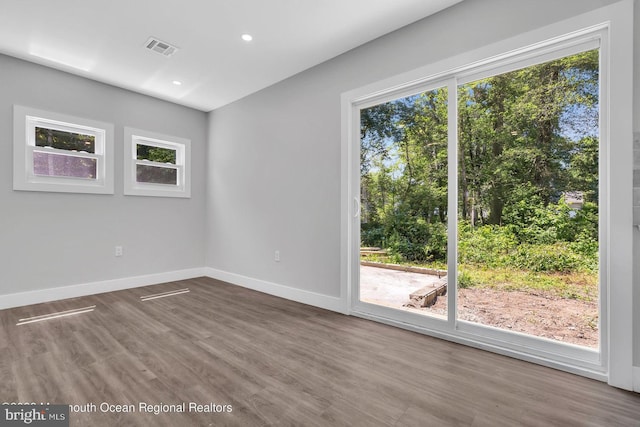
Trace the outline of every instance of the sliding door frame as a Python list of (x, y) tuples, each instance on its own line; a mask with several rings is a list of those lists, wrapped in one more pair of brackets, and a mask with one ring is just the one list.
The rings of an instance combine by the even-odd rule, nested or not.
[[(632, 329), (620, 326), (632, 324), (631, 229), (631, 203), (624, 198), (624, 191), (628, 188), (627, 199), (631, 193), (631, 162), (626, 173), (620, 166), (631, 157), (632, 97), (623, 95), (624, 83), (631, 85), (631, 42), (625, 39), (625, 25), (632, 29), (632, 23), (629, 19), (631, 2), (626, 1), (470, 52), (343, 94), (342, 98), (343, 146), (343, 199), (343, 208), (347, 217), (343, 219), (343, 260), (346, 264), (343, 269), (342, 296), (346, 303), (348, 313), (564, 370), (604, 381), (622, 388), (632, 389)], [(458, 184), (457, 91), (460, 84), (588, 50), (600, 48), (600, 195), (601, 199), (600, 222), (600, 350), (595, 350), (463, 321), (456, 318), (457, 290), (457, 234)], [(360, 110), (378, 104), (447, 85), (449, 94), (448, 115), (448, 180), (449, 184), (448, 205), (448, 307), (446, 319), (407, 312), (362, 302), (359, 298), (360, 178), (359, 173), (360, 143)], [(610, 236), (616, 239), (615, 247), (609, 247)], [(628, 135), (628, 148), (623, 142)]]

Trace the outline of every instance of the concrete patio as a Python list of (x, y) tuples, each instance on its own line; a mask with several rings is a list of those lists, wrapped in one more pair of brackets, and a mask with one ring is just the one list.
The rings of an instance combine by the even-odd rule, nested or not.
[(399, 271), (391, 269), (361, 265), (360, 270), (360, 299), (365, 302), (396, 308), (407, 309), (403, 306), (410, 302), (409, 295), (423, 288), (428, 285), (436, 285), (440, 280), (436, 275)]

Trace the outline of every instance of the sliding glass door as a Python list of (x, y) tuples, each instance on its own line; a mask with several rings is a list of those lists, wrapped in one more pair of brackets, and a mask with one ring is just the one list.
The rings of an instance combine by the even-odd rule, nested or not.
[(352, 135), (357, 136), (359, 157), (357, 229), (355, 233), (357, 274), (352, 296), (354, 311), (390, 321), (545, 357), (552, 355), (563, 361), (578, 359), (587, 363), (600, 363), (602, 299), (606, 297), (600, 260), (604, 249), (600, 246), (602, 185), (601, 166), (606, 144), (601, 126), (601, 68), (599, 40), (593, 37), (554, 48), (505, 58), (445, 75), (355, 103)]

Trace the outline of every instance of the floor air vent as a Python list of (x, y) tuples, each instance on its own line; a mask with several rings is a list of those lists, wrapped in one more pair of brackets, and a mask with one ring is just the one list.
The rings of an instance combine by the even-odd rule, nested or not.
[(166, 57), (172, 56), (178, 49), (177, 47), (172, 45), (168, 43), (152, 37), (147, 40), (145, 47), (152, 51), (160, 54)]
[(41, 315), (31, 317), (27, 318), (22, 318), (18, 320), (17, 326), (54, 319), (64, 317), (91, 312), (97, 307), (93, 305), (91, 306), (85, 307), (69, 310)]
[(141, 296), (140, 299), (143, 302), (155, 299), (173, 296), (190, 292), (189, 288), (186, 288), (182, 289), (170, 291), (145, 296)]

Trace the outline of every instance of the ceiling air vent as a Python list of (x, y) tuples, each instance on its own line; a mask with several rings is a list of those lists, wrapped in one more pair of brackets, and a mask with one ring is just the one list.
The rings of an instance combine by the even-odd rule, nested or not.
[(152, 37), (147, 40), (145, 45), (147, 49), (160, 54), (166, 57), (172, 56), (178, 49), (177, 47), (172, 45), (168, 43)]

